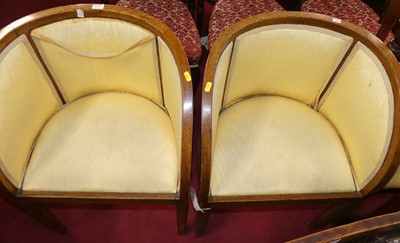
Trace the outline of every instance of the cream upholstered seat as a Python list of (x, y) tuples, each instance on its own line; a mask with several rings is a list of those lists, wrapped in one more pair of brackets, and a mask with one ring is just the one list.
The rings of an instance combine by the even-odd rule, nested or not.
[[(233, 195), (247, 195), (293, 193), (342, 192), (351, 192), (356, 190), (347, 158), (345, 149), (333, 126), (323, 117), (310, 108), (297, 101), (279, 96), (261, 96), (242, 101), (226, 109), (220, 116), (216, 135), (215, 148), (211, 178), (211, 194), (216, 196)], [(288, 175), (282, 178), (282, 174)]]
[[(131, 192), (176, 193), (179, 168), (172, 124), (167, 113), (147, 99), (130, 94), (110, 93), (103, 93), (86, 97), (76, 100), (54, 115), (44, 127), (33, 150), (23, 183), (22, 189), (29, 191), (48, 191)], [(131, 162), (135, 157), (135, 163)]]
[(132, 201), (167, 202), (177, 204), (178, 232), (185, 233), (190, 175), (192, 119), (192, 95), (191, 80), (188, 63), (183, 50), (173, 33), (162, 23), (143, 13), (116, 6), (90, 5), (72, 5), (43, 11), (26, 17), (4, 28), (0, 33), (0, 133), (3, 138), (0, 144), (0, 190), (29, 213), (58, 232), (65, 232), (65, 227), (39, 204), (31, 204), (30, 200), (57, 201), (109, 202)]
[(234, 25), (217, 39), (210, 53), (205, 72), (202, 99), (202, 139), (199, 196), (200, 209), (197, 214), (197, 235), (203, 234), (212, 206), (250, 202), (343, 199), (336, 211), (328, 211), (315, 220), (313, 225), (323, 224), (339, 214), (356, 199), (364, 196), (382, 187), (397, 166), (398, 160), (396, 153), (398, 146), (399, 67), (394, 57), (384, 44), (371, 34), (351, 24), (341, 22), (336, 19), (308, 13), (292, 13), (279, 12), (254, 16)]

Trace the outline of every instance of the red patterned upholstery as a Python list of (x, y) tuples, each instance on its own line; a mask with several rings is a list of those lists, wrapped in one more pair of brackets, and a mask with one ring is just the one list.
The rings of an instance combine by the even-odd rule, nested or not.
[(210, 18), (208, 40), (209, 49), (220, 34), (227, 28), (240, 20), (244, 19), (248, 17), (267, 12), (280, 11), (286, 10), (283, 7), (273, 0), (250, 0), (252, 1), (244, 0), (219, 0), (216, 4), (213, 10), (212, 14)]
[[(327, 15), (348, 21), (370, 31), (371, 33), (376, 34), (381, 26), (378, 22), (380, 17), (375, 13), (373, 9), (366, 4), (360, 0), (307, 0), (302, 4), (301, 11), (318, 13)], [(392, 33), (390, 33), (384, 42), (390, 41), (394, 37)]]
[(201, 52), (200, 36), (195, 23), (185, 5), (181, 1), (177, 0), (121, 0), (116, 3), (118, 5), (135, 9), (146, 13), (161, 21), (169, 27), (176, 35), (180, 41), (187, 56), (190, 66), (197, 66), (199, 63)]

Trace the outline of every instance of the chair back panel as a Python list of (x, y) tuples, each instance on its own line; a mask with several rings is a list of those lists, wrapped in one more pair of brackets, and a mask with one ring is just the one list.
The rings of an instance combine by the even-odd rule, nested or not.
[[(164, 98), (165, 107), (170, 117), (173, 124), (175, 135), (176, 142), (177, 154), (181, 154), (182, 138), (182, 115), (183, 103), (181, 91), (180, 74), (173, 56), (169, 48), (166, 44), (162, 39), (158, 37), (158, 41), (160, 56), (160, 63), (162, 86)], [(180, 165), (180, 157), (178, 157), (179, 162), (178, 165)], [(179, 167), (177, 171), (180, 171)]]
[[(218, 62), (218, 67), (217, 65), (213, 86), (213, 96), (212, 119), (212, 127), (217, 127), (219, 116), (222, 106), (222, 102), (224, 94), (224, 88), (226, 84), (227, 76), (233, 48), (233, 44), (231, 42), (226, 48), (222, 54)], [(213, 129), (212, 134), (212, 148), (214, 149), (216, 134), (217, 129)]]
[(32, 35), (44, 60), (67, 102), (89, 94), (105, 91), (123, 91), (137, 94), (162, 105), (162, 99), (159, 76), (156, 40), (153, 34), (140, 26), (119, 20), (102, 18), (89, 18), (69, 19), (53, 23), (34, 29)]
[(352, 38), (330, 30), (298, 24), (278, 24), (254, 29), (237, 37), (234, 46), (234, 50), (229, 72), (224, 101), (224, 107), (246, 97), (261, 95), (276, 95), (291, 98), (302, 102), (308, 105), (314, 105), (331, 76), (352, 43)]
[(7, 46), (0, 54), (0, 132), (1, 136), (0, 145), (0, 166), (10, 181), (19, 189), (26, 164), (37, 135), (48, 118), (61, 107), (61, 103), (50, 81), (35, 55), (33, 50), (26, 36), (22, 35)]
[(357, 43), (339, 72), (322, 101), (319, 111), (334, 125), (339, 132), (348, 151), (350, 160), (354, 170), (356, 180), (362, 189), (373, 177), (385, 159), (389, 146), (392, 135), (394, 106), (393, 95), (389, 78), (383, 66), (374, 53), (361, 43)]

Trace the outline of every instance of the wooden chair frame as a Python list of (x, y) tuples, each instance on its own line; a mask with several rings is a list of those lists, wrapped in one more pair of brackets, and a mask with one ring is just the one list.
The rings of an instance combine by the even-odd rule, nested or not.
[(372, 239), (375, 237), (376, 240), (382, 240), (382, 238), (387, 237), (389, 238), (395, 236), (396, 238), (400, 237), (400, 212), (397, 212), (366, 219), (352, 223), (336, 227), (319, 232), (296, 239), (288, 242), (291, 243), (305, 243), (328, 242), (379, 242)]
[[(320, 201), (327, 202), (331, 201), (335, 203), (333, 207), (323, 213), (312, 222), (311, 226), (316, 227), (324, 225), (330, 222), (353, 206), (359, 199), (382, 188), (394, 173), (398, 166), (400, 158), (398, 152), (400, 148), (399, 137), (399, 113), (397, 112), (400, 107), (398, 89), (400, 71), (394, 56), (386, 46), (368, 31), (344, 21), (340, 24), (333, 23), (331, 17), (307, 13), (277, 12), (258, 15), (236, 23), (224, 32), (215, 43), (209, 54), (204, 75), (202, 95), (201, 142), (201, 162), (199, 174), (199, 188), (198, 195), (200, 208), (211, 209), (203, 212), (197, 211), (196, 234), (201, 237), (204, 233), (210, 213), (214, 207), (221, 207), (233, 205), (262, 204), (282, 202), (311, 202)], [(311, 25), (336, 31), (353, 37), (355, 41), (360, 41), (376, 54), (389, 75), (393, 89), (395, 111), (392, 141), (385, 160), (378, 173), (361, 191), (350, 193), (332, 193), (281, 195), (228, 196), (211, 196), (210, 191), (212, 140), (212, 113), (213, 91), (207, 92), (212, 85), (219, 59), (225, 48), (238, 36), (248, 31), (261, 26), (286, 23)]]
[(0, 171), (0, 193), (4, 198), (44, 224), (59, 233), (66, 233), (67, 229), (43, 204), (52, 202), (63, 203), (130, 203), (134, 202), (145, 203), (162, 203), (175, 204), (177, 212), (178, 230), (179, 234), (184, 234), (186, 230), (188, 207), (188, 198), (190, 185), (192, 128), (192, 85), (184, 74), (189, 70), (187, 59), (181, 46), (171, 30), (159, 21), (141, 12), (119, 6), (107, 5), (101, 10), (94, 9), (92, 4), (81, 4), (58, 7), (46, 10), (32, 14), (14, 22), (0, 31), (0, 50), (3, 50), (9, 43), (22, 34), (26, 35), (41, 63), (54, 85), (55, 83), (51, 75), (39, 53), (34, 41), (30, 35), (31, 30), (44, 25), (63, 20), (77, 18), (77, 9), (83, 10), (86, 18), (93, 17), (112, 18), (136, 24), (149, 30), (159, 37), (162, 38), (169, 47), (176, 62), (180, 76), (180, 80), (182, 88), (182, 98), (183, 102), (182, 109), (182, 137), (180, 177), (180, 192), (168, 194), (164, 193), (131, 193), (63, 192), (54, 193), (50, 192), (26, 192), (15, 187), (2, 171)]

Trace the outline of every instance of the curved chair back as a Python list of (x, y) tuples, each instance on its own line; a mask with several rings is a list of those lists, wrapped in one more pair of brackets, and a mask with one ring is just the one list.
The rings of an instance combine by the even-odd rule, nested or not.
[(311, 14), (281, 12), (261, 15), (245, 20), (233, 26), (218, 39), (211, 50), (205, 71), (202, 110), (202, 153), (200, 185), (200, 206), (206, 208), (213, 204), (241, 202), (346, 198), (359, 198), (383, 186), (394, 172), (398, 162), (396, 152), (398, 148), (399, 67), (391, 52), (375, 36), (360, 28), (336, 19)]
[(192, 100), (191, 78), (188, 64), (183, 49), (170, 29), (156, 19), (134, 10), (108, 5), (70, 5), (47, 10), (30, 15), (7, 26), (0, 33), (0, 133), (3, 138), (0, 144), (0, 181), (8, 191), (21, 198), (70, 199), (152, 200), (173, 202), (180, 206), (180, 232), (184, 232), (191, 161)]

